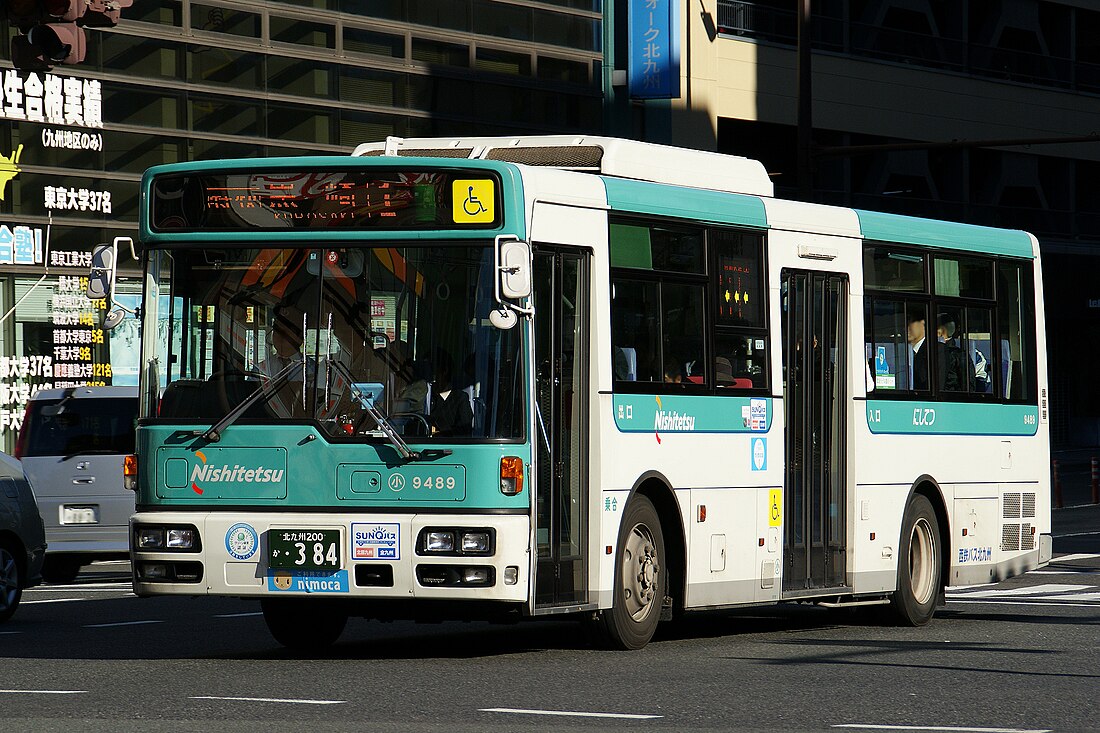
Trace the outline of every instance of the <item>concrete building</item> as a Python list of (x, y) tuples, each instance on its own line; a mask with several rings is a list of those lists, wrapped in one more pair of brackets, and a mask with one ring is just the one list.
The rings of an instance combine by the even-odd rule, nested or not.
[[(599, 131), (601, 124), (602, 17), (599, 0), (293, 0), (141, 0), (126, 9), (116, 29), (88, 30), (86, 60), (44, 72), (17, 72), (11, 68), (11, 39), (18, 31), (0, 18), (0, 283), (0, 335), (0, 448), (11, 451), (29, 393), (44, 385), (137, 384), (136, 320), (107, 333), (101, 329), (104, 304), (93, 304), (81, 295), (93, 245), (136, 234), (139, 180), (150, 165), (207, 158), (350, 153), (356, 144), (392, 135), (409, 136)], [(120, 283), (123, 302), (135, 303), (137, 265), (126, 253), (120, 260), (131, 276)]]
[[(1052, 408), (1052, 436), (1056, 447), (1100, 445), (1100, 392), (1094, 388), (1093, 366), (1100, 358), (1100, 228), (1100, 143), (956, 146), (933, 145), (914, 150), (828, 151), (849, 146), (1083, 137), (1100, 132), (1100, 6), (1085, 0), (813, 0), (812, 109), (814, 156), (812, 201), (1027, 230), (1040, 238), (1044, 254)], [(635, 105), (628, 118), (620, 88), (609, 119), (651, 140), (742, 155), (763, 160), (775, 183), (778, 197), (797, 197), (797, 2), (793, 0), (685, 0), (681, 5), (681, 99)], [(608, 56), (622, 58), (621, 36)], [(625, 16), (626, 3), (615, 2), (616, 15)]]

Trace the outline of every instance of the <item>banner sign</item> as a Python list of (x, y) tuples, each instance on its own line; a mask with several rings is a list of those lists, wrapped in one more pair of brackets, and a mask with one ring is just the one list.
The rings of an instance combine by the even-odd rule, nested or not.
[(680, 7), (679, 0), (630, 0), (628, 16), (629, 59), (628, 74), (629, 97), (636, 99), (672, 99), (680, 97), (680, 42), (679, 23)]

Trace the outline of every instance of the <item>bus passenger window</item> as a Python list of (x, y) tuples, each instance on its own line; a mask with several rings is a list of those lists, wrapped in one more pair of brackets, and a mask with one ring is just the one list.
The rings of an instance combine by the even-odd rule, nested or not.
[(765, 337), (759, 336), (731, 335), (718, 334), (715, 338), (715, 386), (721, 389), (741, 389), (764, 388), (767, 383), (767, 342)]

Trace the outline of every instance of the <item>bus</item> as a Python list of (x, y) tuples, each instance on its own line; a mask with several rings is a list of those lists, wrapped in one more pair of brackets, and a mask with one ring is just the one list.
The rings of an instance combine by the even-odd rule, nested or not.
[[(993, 582), (1045, 565), (1051, 557), (1047, 385), (1039, 246), (1028, 233), (776, 199), (765, 167), (746, 158), (603, 137), (397, 139), (359, 146), (351, 156), (204, 161), (153, 167), (143, 175), (140, 224), (142, 350), (136, 456), (126, 464), (137, 507), (130, 524), (134, 590), (139, 595), (231, 596), (257, 600), (275, 640), (296, 649), (335, 643), (349, 618), (514, 620), (568, 615), (587, 623), (610, 648), (637, 649), (649, 643), (659, 622), (691, 611), (792, 602), (837, 606), (883, 604), (902, 625), (928, 624), (949, 586)], [(95, 296), (109, 295), (116, 251), (98, 250), (91, 279)]]

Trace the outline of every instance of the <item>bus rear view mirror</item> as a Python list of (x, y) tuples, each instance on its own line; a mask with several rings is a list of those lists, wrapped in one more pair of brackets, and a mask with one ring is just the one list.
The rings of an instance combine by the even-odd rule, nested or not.
[(115, 273), (116, 250), (114, 245), (103, 244), (95, 247), (92, 254), (92, 262), (86, 294), (90, 300), (103, 300), (110, 299), (113, 292)]
[(527, 298), (531, 293), (531, 254), (529, 246), (526, 242), (518, 240), (507, 240), (499, 243), (499, 262), (498, 267), (501, 289), (501, 295), (505, 298), (514, 299)]

